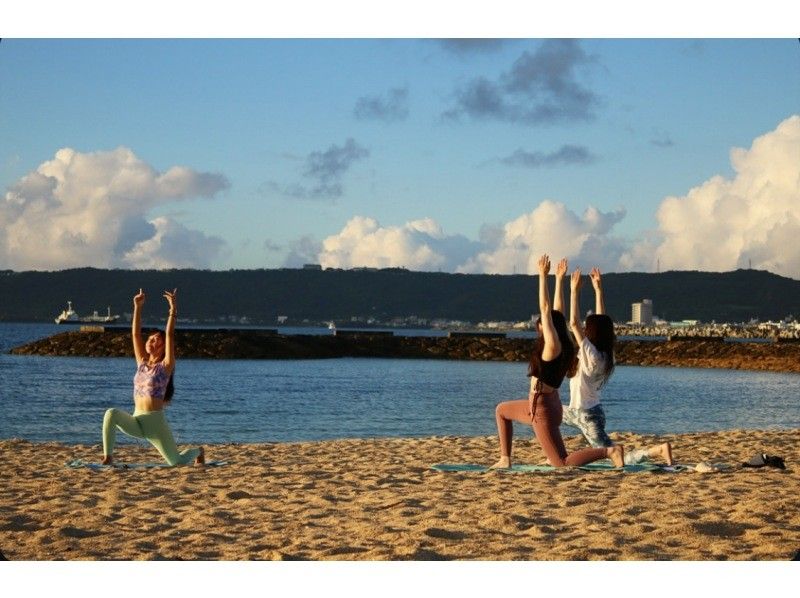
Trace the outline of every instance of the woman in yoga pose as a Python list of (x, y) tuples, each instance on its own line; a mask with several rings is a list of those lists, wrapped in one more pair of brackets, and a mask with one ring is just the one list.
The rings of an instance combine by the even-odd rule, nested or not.
[(163, 293), (169, 305), (166, 332), (156, 331), (143, 342), (141, 334), (141, 308), (146, 298), (141, 288), (133, 300), (132, 339), (137, 368), (134, 378), (134, 399), (135, 409), (133, 415), (115, 408), (108, 409), (104, 416), (102, 433), (104, 456), (101, 464), (110, 465), (113, 461), (113, 452), (117, 428), (131, 436), (147, 439), (171, 466), (192, 463), (200, 465), (205, 463), (203, 447), (184, 450), (179, 453), (163, 411), (173, 396), (173, 375), (175, 364), (174, 332), (177, 313), (176, 304), (177, 289)]
[(624, 449), (619, 444), (608, 448), (589, 448), (568, 454), (559, 430), (562, 419), (562, 405), (557, 391), (574, 359), (574, 347), (568, 335), (566, 321), (562, 312), (552, 310), (547, 280), (550, 268), (550, 259), (545, 254), (538, 261), (539, 279), (540, 335), (536, 342), (533, 354), (530, 361), (528, 375), (532, 378), (528, 399), (503, 402), (496, 407), (496, 419), (500, 444), (500, 459), (492, 468), (509, 468), (511, 464), (513, 421), (531, 425), (549, 463), (557, 467), (582, 465), (609, 457), (617, 468), (624, 465)]
[[(615, 334), (613, 321), (605, 312), (601, 273), (596, 267), (591, 270), (590, 276), (595, 292), (595, 313), (587, 316), (584, 328), (580, 319), (579, 296), (582, 283), (581, 272), (578, 268), (572, 273), (570, 281), (570, 326), (577, 345), (577, 367), (569, 368), (575, 372), (570, 378), (570, 403), (564, 409), (562, 424), (577, 428), (593, 448), (610, 447), (614, 444), (605, 431), (605, 413), (600, 403), (600, 389), (606, 384), (614, 369), (614, 351)], [(625, 464), (634, 464), (653, 459), (662, 459), (669, 465), (673, 464), (670, 443), (664, 443), (641, 449), (630, 449), (625, 452)], [(563, 308), (563, 280), (567, 271), (567, 259), (562, 259), (556, 270), (555, 308)]]

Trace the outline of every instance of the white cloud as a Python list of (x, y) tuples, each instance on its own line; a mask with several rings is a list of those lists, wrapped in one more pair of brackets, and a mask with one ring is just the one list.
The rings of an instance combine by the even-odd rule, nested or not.
[(565, 256), (607, 269), (616, 263), (624, 249), (622, 243), (609, 235), (613, 227), (624, 215), (624, 211), (605, 214), (591, 207), (580, 218), (559, 202), (545, 201), (532, 211), (502, 226), (484, 226), (481, 231), (481, 241), (472, 241), (461, 235), (447, 235), (437, 222), (429, 218), (410, 221), (401, 226), (382, 226), (373, 218), (358, 216), (351, 219), (339, 233), (324, 239), (316, 259), (325, 267), (349, 268), (356, 267), (404, 267), (415, 270), (479, 273), (535, 273), (538, 256), (546, 252), (557, 258)]
[(656, 237), (634, 247), (622, 258), (622, 264), (630, 268), (638, 267), (651, 270), (658, 259), (661, 269), (723, 271), (750, 266), (796, 278), (800, 277), (800, 147), (800, 116), (794, 115), (783, 122), (774, 130), (754, 140), (750, 149), (734, 148), (730, 156), (735, 175), (732, 179), (715, 176), (689, 191), (684, 197), (665, 197), (657, 212), (658, 228)]
[(224, 248), (224, 243), (220, 238), (206, 236), (202, 231), (191, 230), (173, 220), (160, 216), (151, 222), (156, 231), (153, 236), (134, 245), (132, 249), (126, 252), (123, 259), (128, 266), (135, 269), (160, 269), (193, 267), (194, 268), (209, 268), (213, 259)]
[(405, 267), (412, 270), (442, 271), (453, 271), (459, 263), (475, 252), (479, 244), (459, 235), (446, 235), (440, 226), (430, 218), (411, 221), (402, 226), (383, 227), (373, 218), (357, 216), (350, 220), (338, 234), (330, 236), (323, 240), (318, 262), (324, 267), (348, 268), (355, 267)]
[(319, 247), (305, 238), (304, 257), (328, 267), (405, 267), (415, 270), (439, 270), (469, 273), (535, 273), (538, 256), (547, 252), (553, 261), (567, 256), (572, 266), (587, 269), (596, 265), (606, 272), (635, 270), (654, 271), (659, 261), (661, 269), (723, 271), (750, 266), (800, 279), (800, 165), (800, 116), (791, 116), (772, 131), (754, 140), (750, 150), (735, 148), (730, 153), (735, 175), (731, 180), (719, 175), (690, 190), (684, 197), (665, 197), (657, 211), (658, 229), (643, 232), (634, 244), (614, 235), (614, 228), (625, 216), (625, 209), (605, 213), (591, 206), (579, 215), (560, 202), (545, 199), (535, 209), (504, 224), (483, 224), (478, 242), (462, 236), (445, 234), (440, 225), (430, 218), (410, 221), (401, 226), (381, 226), (375, 219), (359, 216), (352, 218), (340, 232), (325, 239)]
[(532, 211), (492, 231), (483, 230), (483, 237), (492, 241), (490, 247), (466, 261), (457, 271), (468, 273), (536, 273), (538, 257), (544, 253), (549, 254), (552, 262), (566, 256), (576, 266), (587, 267), (594, 264), (605, 270), (615, 269), (624, 248), (623, 243), (610, 235), (612, 229), (625, 215), (624, 209), (606, 214), (590, 206), (580, 217), (561, 203), (546, 199)]
[(45, 162), (8, 189), (0, 206), (0, 263), (4, 268), (46, 270), (85, 266), (104, 267), (207, 267), (223, 245), (222, 241), (191, 230), (167, 217), (148, 221), (149, 209), (177, 200), (196, 197), (211, 197), (228, 187), (228, 181), (221, 175), (197, 172), (182, 166), (175, 166), (161, 174), (140, 159), (128, 148), (120, 147), (114, 150), (84, 153), (68, 148), (58, 150), (52, 160)]

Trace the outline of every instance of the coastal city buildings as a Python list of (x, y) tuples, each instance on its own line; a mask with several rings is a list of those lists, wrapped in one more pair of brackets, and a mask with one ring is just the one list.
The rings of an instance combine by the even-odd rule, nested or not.
[(632, 313), (631, 320), (632, 324), (649, 325), (653, 323), (653, 305), (651, 299), (644, 299), (640, 302), (632, 304)]

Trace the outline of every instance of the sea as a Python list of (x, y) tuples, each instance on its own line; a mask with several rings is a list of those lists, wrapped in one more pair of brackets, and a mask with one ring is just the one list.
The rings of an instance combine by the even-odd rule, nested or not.
[[(525, 363), (457, 361), (419, 359), (340, 358), (304, 360), (217, 360), (179, 359), (175, 375), (176, 394), (166, 414), (178, 443), (223, 443), (288, 442), (351, 438), (451, 436), (486, 436), (496, 434), (494, 412), (497, 402), (526, 397), (528, 388)], [(737, 429), (800, 429), (800, 374), (712, 369), (618, 366), (602, 394), (608, 431), (629, 431), (656, 435)], [(135, 368), (133, 358), (102, 358), (17, 356), (7, 353), (13, 347), (63, 331), (65, 327), (52, 324), (0, 323), (0, 439), (20, 438), (32, 441), (55, 441), (70, 444), (100, 444), (103, 413), (110, 407), (133, 411), (132, 380)], [(278, 329), (283, 334), (331, 334), (327, 329)], [(437, 331), (397, 330), (397, 334), (441, 334)], [(530, 428), (517, 425), (515, 435), (531, 437)], [(570, 400), (566, 382), (561, 388), (562, 402)], [(144, 442), (118, 435), (120, 444)], [(562, 427), (565, 436), (578, 431)]]

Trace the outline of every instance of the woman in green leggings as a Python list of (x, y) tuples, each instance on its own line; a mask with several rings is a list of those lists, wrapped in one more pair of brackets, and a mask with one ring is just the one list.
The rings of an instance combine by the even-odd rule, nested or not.
[(180, 454), (164, 415), (164, 407), (168, 405), (174, 392), (172, 378), (175, 366), (174, 333), (176, 317), (176, 290), (163, 293), (169, 305), (166, 333), (158, 331), (150, 335), (143, 344), (141, 334), (141, 308), (146, 298), (141, 288), (133, 300), (132, 339), (137, 368), (134, 378), (134, 395), (135, 411), (132, 415), (115, 408), (106, 410), (103, 423), (103, 456), (102, 464), (111, 465), (113, 461), (112, 456), (117, 428), (131, 436), (147, 439), (161, 454), (170, 466), (192, 463), (200, 465), (205, 463), (203, 447), (184, 450)]

